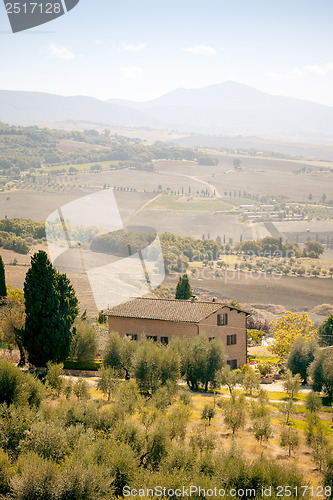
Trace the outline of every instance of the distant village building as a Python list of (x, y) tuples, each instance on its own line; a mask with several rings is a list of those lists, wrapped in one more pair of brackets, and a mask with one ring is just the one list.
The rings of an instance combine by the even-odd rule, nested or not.
[(267, 347), (275, 345), (275, 339), (271, 337), (264, 337), (263, 336), (261, 345), (265, 347)]
[(108, 318), (109, 331), (118, 332), (121, 337), (127, 336), (132, 340), (137, 341), (144, 337), (149, 338), (166, 345), (173, 339), (191, 339), (200, 334), (205, 335), (209, 340), (220, 339), (224, 344), (229, 365), (233, 370), (247, 363), (247, 317), (250, 313), (215, 300), (211, 302), (192, 299), (186, 300), (176, 300), (152, 298), (138, 298), (128, 302), (111, 308), (105, 314)]

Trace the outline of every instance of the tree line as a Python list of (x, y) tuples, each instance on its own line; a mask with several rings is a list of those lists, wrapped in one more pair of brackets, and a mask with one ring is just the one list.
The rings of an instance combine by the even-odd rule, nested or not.
[(191, 389), (198, 390), (200, 386), (207, 390), (209, 385), (215, 385), (217, 373), (226, 367), (226, 358), (222, 342), (216, 339), (210, 342), (208, 338), (200, 335), (192, 339), (186, 340), (175, 339), (166, 346), (158, 344), (152, 340), (146, 339), (141, 342), (132, 341), (128, 338), (120, 338), (117, 332), (111, 332), (105, 350), (104, 365), (115, 370), (119, 377), (128, 379), (132, 377), (136, 380), (141, 390), (147, 393), (153, 393), (161, 387), (171, 383), (177, 383), (180, 379), (184, 380)]
[[(236, 244), (232, 247), (229, 243), (222, 243), (221, 238), (212, 239), (203, 235), (201, 239), (180, 236), (167, 232), (159, 235), (160, 240), (167, 271), (181, 271), (187, 268), (189, 262), (201, 262), (218, 261), (224, 255), (234, 253), (241, 253), (245, 255), (293, 257), (302, 257), (319, 258), (325, 249), (321, 243), (313, 241), (306, 242), (302, 252), (297, 243), (287, 243), (283, 244), (281, 238), (267, 237), (257, 241), (244, 241)], [(150, 245), (157, 235), (150, 233), (137, 233), (120, 230), (105, 234), (99, 234), (103, 228), (93, 227), (78, 228), (70, 227), (77, 237), (84, 236), (85, 241), (90, 240), (90, 249), (96, 252), (124, 255), (130, 243), (132, 254)], [(0, 245), (7, 249), (11, 249), (20, 253), (28, 253), (29, 249), (28, 245), (34, 239), (40, 239), (45, 237), (45, 223), (17, 218), (0, 219)], [(48, 224), (48, 229), (56, 236), (61, 234), (61, 225), (55, 222), (52, 226)], [(16, 246), (14, 242), (16, 236), (25, 241), (25, 245), (20, 239), (16, 239)], [(151, 258), (156, 258), (154, 250)]]
[(45, 237), (45, 226), (43, 222), (36, 222), (29, 220), (16, 218), (10, 219), (6, 218), (4, 219), (0, 219), (0, 246), (7, 250), (11, 250), (17, 253), (27, 255), (30, 249), (29, 245), (35, 240), (39, 240)]
[[(14, 175), (19, 175), (21, 171), (39, 169), (44, 166), (89, 163), (103, 161), (124, 161), (139, 165), (159, 159), (182, 160), (194, 160), (197, 154), (194, 149), (170, 145), (170, 146), (158, 141), (150, 146), (139, 139), (132, 139), (115, 135), (111, 137), (107, 134), (100, 134), (96, 131), (69, 132), (35, 127), (14, 127), (3, 124), (0, 127), (0, 163), (3, 170)], [(80, 149), (74, 152), (65, 152), (60, 146), (60, 141), (64, 139), (91, 144), (97, 144), (103, 146), (102, 148)]]
[(277, 256), (282, 257), (293, 257), (298, 258), (302, 257), (319, 258), (324, 251), (324, 246), (319, 242), (313, 241), (309, 241), (305, 243), (303, 251), (302, 251), (297, 243), (289, 242), (282, 244), (282, 238), (272, 237), (266, 237), (262, 239), (254, 241), (255, 240), (242, 241), (234, 246), (235, 250), (246, 255), (251, 255), (267, 257)]

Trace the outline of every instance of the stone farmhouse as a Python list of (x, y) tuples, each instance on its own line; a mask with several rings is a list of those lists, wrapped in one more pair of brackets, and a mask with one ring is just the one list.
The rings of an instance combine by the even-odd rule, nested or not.
[(104, 313), (108, 318), (109, 332), (114, 331), (122, 337), (126, 336), (135, 342), (143, 337), (149, 338), (166, 345), (173, 339), (177, 338), (184, 339), (190, 339), (200, 334), (206, 335), (210, 340), (219, 339), (224, 343), (229, 365), (233, 370), (247, 363), (247, 317), (249, 313), (235, 307), (218, 302), (214, 298), (212, 302), (204, 301), (199, 301), (195, 299), (183, 300), (151, 298), (138, 298), (114, 307)]

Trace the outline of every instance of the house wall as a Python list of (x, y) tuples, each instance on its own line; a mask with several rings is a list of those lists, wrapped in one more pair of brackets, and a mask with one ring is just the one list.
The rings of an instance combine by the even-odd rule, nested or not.
[[(237, 360), (237, 367), (244, 365), (247, 361), (246, 324), (246, 315), (224, 307), (211, 315), (206, 319), (197, 324), (133, 318), (114, 317), (108, 316), (109, 332), (113, 331), (118, 332), (121, 337), (128, 335), (138, 335), (138, 339), (148, 335), (153, 336), (157, 336), (157, 340), (161, 342), (161, 337), (168, 337), (169, 341), (176, 338), (185, 339), (196, 337), (199, 333), (211, 338), (216, 338), (221, 340), (224, 344), (228, 360)], [(217, 315), (228, 313), (228, 323), (224, 326), (217, 326)], [(237, 344), (227, 346), (227, 335), (237, 335)]]
[[(221, 340), (224, 344), (228, 359), (231, 360), (237, 359), (237, 366), (239, 367), (247, 363), (247, 339), (246, 318), (246, 314), (241, 312), (224, 307), (211, 315), (206, 319), (200, 322), (199, 329), (199, 333), (211, 338), (214, 337)], [(228, 320), (227, 325), (222, 326), (218, 326), (217, 321), (217, 315), (224, 313), (228, 314)], [(227, 345), (227, 335), (236, 335), (237, 344), (233, 345)]]
[(109, 325), (109, 332), (113, 331), (118, 332), (121, 337), (130, 334), (137, 334), (139, 339), (143, 336), (149, 335), (156, 336), (159, 342), (161, 337), (168, 337), (170, 341), (175, 338), (180, 338), (184, 339), (188, 338), (192, 338), (198, 335), (198, 327), (192, 323), (184, 323), (165, 321), (133, 318), (113, 317), (108, 317)]

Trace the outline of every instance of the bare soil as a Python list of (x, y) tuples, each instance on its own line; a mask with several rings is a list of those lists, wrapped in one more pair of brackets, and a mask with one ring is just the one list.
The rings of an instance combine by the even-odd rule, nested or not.
[(308, 197), (311, 192), (314, 200), (319, 200), (324, 192), (328, 195), (328, 183), (332, 181), (332, 174), (321, 174), (319, 166), (311, 165), (313, 172), (306, 174), (296, 174), (292, 172), (309, 166), (306, 162), (287, 160), (278, 160), (254, 157), (241, 157), (241, 170), (234, 170), (233, 165), (233, 156), (221, 156), (219, 165), (215, 166), (190, 165), (185, 162), (178, 162), (178, 166), (173, 162), (156, 162), (155, 167), (161, 170), (166, 170), (170, 173), (185, 174), (197, 177), (212, 184), (220, 193), (242, 190), (252, 194), (265, 195), (284, 195), (293, 201), (308, 201)]
[[(226, 276), (220, 278), (216, 277), (205, 268), (205, 276), (190, 277), (193, 292), (199, 295), (205, 293), (226, 301), (235, 300), (250, 310), (269, 321), (283, 314), (288, 310), (296, 312), (307, 312), (313, 321), (322, 322), (328, 310), (327, 306), (320, 308), (323, 304), (333, 304), (333, 278), (299, 278), (291, 276), (273, 276), (263, 276), (259, 274), (249, 274), (234, 272), (228, 272)], [(165, 284), (173, 286), (177, 283), (178, 275), (173, 274), (167, 277)]]

